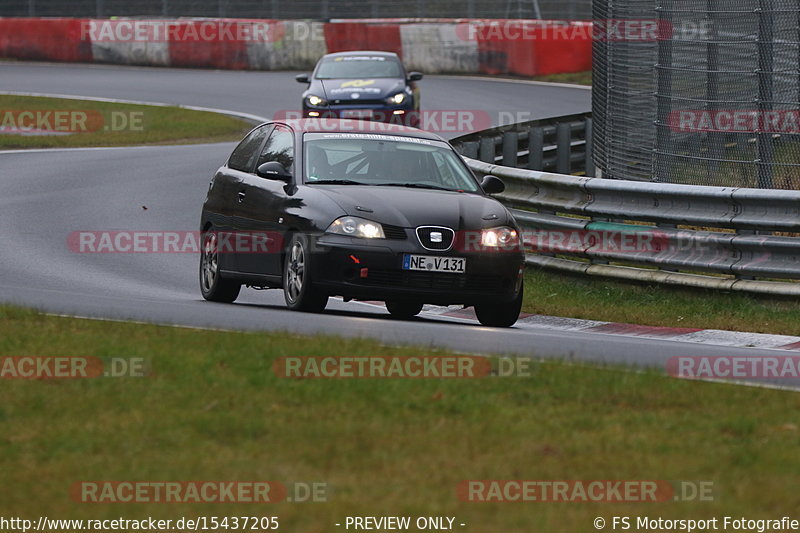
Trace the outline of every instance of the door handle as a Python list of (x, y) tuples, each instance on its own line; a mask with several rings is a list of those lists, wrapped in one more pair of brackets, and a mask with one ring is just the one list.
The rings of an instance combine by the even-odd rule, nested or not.
[(238, 194), (238, 201), (240, 204), (243, 200), (244, 201), (246, 194), (244, 191), (240, 191)]

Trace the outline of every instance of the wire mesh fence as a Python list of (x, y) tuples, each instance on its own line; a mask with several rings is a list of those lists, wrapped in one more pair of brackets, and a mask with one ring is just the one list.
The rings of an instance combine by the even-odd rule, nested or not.
[(594, 70), (595, 163), (605, 177), (705, 185), (790, 189), (800, 189), (800, 3), (793, 0), (595, 0), (593, 17), (595, 21)]
[(591, 19), (591, 0), (294, 0), (290, 1), (280, 0), (138, 0), (134, 2), (127, 0), (3, 0), (0, 4), (0, 16), (12, 17), (35, 16), (102, 17), (114, 16), (173, 17), (236, 17), (286, 19), (387, 18), (409, 17), (418, 18), (524, 18), (586, 20)]

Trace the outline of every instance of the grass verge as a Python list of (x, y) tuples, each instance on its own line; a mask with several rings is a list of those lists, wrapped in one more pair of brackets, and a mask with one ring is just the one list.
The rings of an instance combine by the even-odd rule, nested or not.
[(584, 72), (570, 73), (565, 73), (546, 75), (533, 77), (532, 80), (554, 83), (561, 83), (592, 86), (592, 71), (582, 71)]
[(800, 336), (800, 301), (762, 296), (656, 285), (647, 285), (596, 278), (581, 277), (538, 269), (527, 269), (523, 312), (538, 314), (656, 326), (717, 329)]
[(123, 104), (83, 100), (7, 95), (0, 95), (0, 128), (16, 128), (22, 130), (50, 130), (57, 134), (3, 134), (0, 129), (0, 149), (96, 147), (143, 145), (207, 143), (239, 140), (252, 127), (245, 121), (211, 112), (189, 110), (176, 107)]
[[(271, 365), (278, 356), (445, 354), (425, 349), (384, 347), (371, 341), (297, 337), (283, 334), (218, 332), (51, 317), (10, 307), (0, 307), (0, 356), (63, 355), (145, 358), (153, 373), (149, 377), (56, 381), (0, 380), (0, 515), (82, 519), (214, 516), (279, 516), (282, 531), (330, 532), (349, 515), (453, 516), (473, 532), (590, 531), (595, 517), (640, 516), (695, 519), (721, 516), (781, 517), (798, 509), (791, 499), (796, 480), (800, 396), (790, 392), (683, 381), (648, 373), (634, 373), (552, 364), (537, 364), (532, 377), (465, 380), (290, 380), (276, 378)], [(328, 483), (327, 503), (232, 504), (81, 504), (69, 499), (70, 485), (82, 480), (180, 481), (185, 480), (266, 480)], [(467, 503), (455, 497), (458, 483), (474, 479), (581, 480), (690, 480), (713, 482), (714, 501), (646, 503)]]

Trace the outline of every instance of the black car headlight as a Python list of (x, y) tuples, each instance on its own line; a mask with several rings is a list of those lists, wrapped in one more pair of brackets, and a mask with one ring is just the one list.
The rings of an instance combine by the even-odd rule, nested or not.
[(327, 228), (326, 233), (330, 233), (355, 237), (371, 239), (384, 239), (385, 235), (381, 224), (362, 218), (349, 216), (345, 216), (336, 220)]
[(391, 105), (400, 105), (404, 103), (407, 99), (407, 95), (401, 92), (394, 95), (388, 98), (387, 98), (386, 102)]
[(491, 228), (482, 230), (481, 235), (481, 245), (485, 247), (494, 248), (512, 249), (519, 247), (519, 236), (517, 231), (509, 227), (502, 226), (502, 227)]
[(306, 102), (309, 106), (316, 107), (322, 107), (327, 105), (327, 100), (318, 96), (314, 95), (308, 95), (306, 98)]

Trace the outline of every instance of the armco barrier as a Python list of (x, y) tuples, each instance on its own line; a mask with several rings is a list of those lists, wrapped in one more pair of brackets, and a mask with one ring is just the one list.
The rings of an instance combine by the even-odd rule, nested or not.
[[(554, 21), (456, 20), (341, 21), (331, 22), (225, 19), (184, 19), (162, 20), (125, 19), (58, 19), (15, 18), (0, 20), (0, 57), (34, 60), (89, 62), (162, 66), (263, 70), (301, 70), (311, 68), (320, 57), (328, 52), (373, 49), (397, 52), (409, 69), (428, 73), (503, 74), (530, 76), (586, 70), (591, 68), (591, 23)], [(226, 34), (207, 37), (202, 28), (209, 24), (224, 24), (234, 28), (256, 24), (268, 25), (271, 39), (244, 39)], [(132, 24), (144, 32), (132, 38), (120, 38), (112, 33), (97, 30)], [(167, 27), (180, 29), (177, 34), (165, 32)], [(186, 38), (187, 32), (200, 38)]]
[[(498, 197), (511, 208), (518, 222), (527, 230), (528, 246), (539, 235), (559, 234), (558, 246), (540, 247), (526, 256), (528, 264), (580, 274), (715, 289), (793, 296), (800, 296), (800, 283), (789, 281), (800, 279), (800, 191), (739, 189), (615, 180), (564, 175), (506, 167), (467, 158), (468, 165), (479, 175), (493, 174), (506, 182), (507, 190)], [(644, 249), (626, 249), (599, 245), (579, 239), (570, 244), (570, 236), (584, 235), (588, 232), (596, 235), (645, 236), (652, 245)]]
[(488, 163), (511, 167), (554, 172), (561, 174), (581, 174), (592, 175), (594, 166), (592, 160), (592, 124), (591, 113), (586, 113), (506, 125), (462, 136), (452, 140), (452, 144), (465, 156)]

